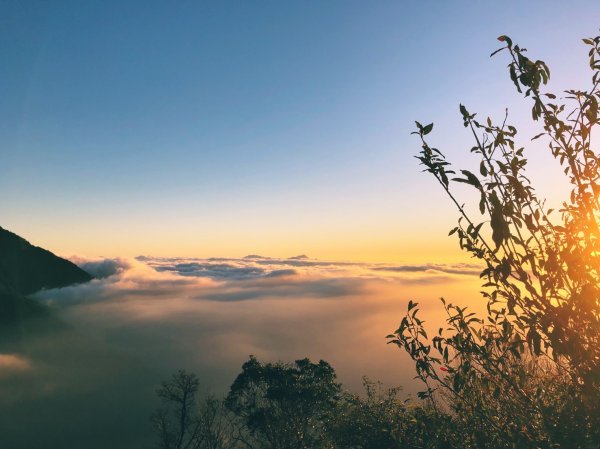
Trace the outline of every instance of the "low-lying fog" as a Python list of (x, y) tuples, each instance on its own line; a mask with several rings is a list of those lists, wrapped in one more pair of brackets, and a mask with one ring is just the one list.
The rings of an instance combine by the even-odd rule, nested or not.
[(407, 394), (418, 391), (411, 362), (398, 348), (386, 344), (385, 336), (397, 328), (409, 299), (418, 301), (431, 330), (437, 330), (442, 318), (439, 296), (459, 304), (473, 303), (479, 284), (477, 267), (469, 265), (392, 265), (325, 262), (300, 256), (282, 260), (251, 256), (241, 259), (162, 259), (141, 257), (136, 260), (73, 260), (98, 278), (85, 285), (40, 292), (34, 298), (52, 307), (51, 316), (27, 320), (11, 331), (14, 335), (1, 334), (0, 359), (0, 446), (10, 448), (133, 448), (152, 447), (153, 437), (149, 417), (157, 404), (154, 391), (159, 383), (180, 368), (199, 374), (203, 390), (224, 394), (250, 353), (262, 360), (326, 359), (335, 369), (346, 388), (359, 391), (363, 374), (388, 385), (403, 385)]

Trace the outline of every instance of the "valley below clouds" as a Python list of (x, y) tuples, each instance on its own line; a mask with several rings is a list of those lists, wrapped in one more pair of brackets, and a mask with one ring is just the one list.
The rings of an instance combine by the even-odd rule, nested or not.
[[(414, 380), (414, 367), (403, 352), (386, 343), (385, 335), (396, 329), (410, 299), (420, 302), (423, 317), (435, 331), (442, 321), (439, 296), (461, 304), (473, 304), (473, 287), (479, 285), (478, 267), (468, 264), (399, 265), (322, 261), (300, 256), (280, 260), (254, 255), (239, 259), (223, 258), (204, 259), (139, 257), (135, 259), (71, 259), (97, 278), (89, 283), (37, 293), (33, 298), (48, 305), (52, 313), (22, 325), (18, 336), (0, 341), (0, 408), (13, 410), (10, 418), (0, 423), (0, 429), (10, 440), (35, 447), (36, 438), (45, 438), (49, 447), (60, 446), (64, 434), (76, 434), (91, 441), (86, 447), (141, 447), (152, 442), (149, 416), (157, 405), (154, 392), (159, 383), (179, 368), (198, 373), (203, 391), (224, 395), (250, 354), (262, 360), (292, 361), (304, 357), (327, 360), (336, 369), (340, 381), (348, 388), (359, 392), (363, 375), (390, 386), (401, 385), (407, 394), (414, 394), (419, 387)], [(35, 418), (38, 435), (23, 435), (23, 425)]]

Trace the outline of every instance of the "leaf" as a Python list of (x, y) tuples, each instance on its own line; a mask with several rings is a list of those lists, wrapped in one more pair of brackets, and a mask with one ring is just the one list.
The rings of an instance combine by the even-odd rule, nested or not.
[(482, 227), (484, 223), (483, 222), (475, 226), (474, 226), (470, 234), (473, 238), (477, 238)]
[(497, 38), (498, 41), (505, 42), (507, 43), (508, 47), (512, 47), (512, 41), (509, 37), (505, 35), (502, 35)]
[(533, 346), (534, 353), (537, 355), (541, 355), (541, 338), (538, 332), (533, 328), (528, 332), (527, 339), (531, 346)]
[(509, 70), (510, 77), (513, 82), (515, 85), (519, 93), (522, 93), (521, 88), (519, 84), (518, 79), (515, 68), (514, 64), (511, 64)]
[(461, 170), (461, 172), (467, 177), (465, 178), (453, 178), (454, 181), (465, 183), (473, 186), (481, 190), (482, 186), (478, 178), (471, 172), (467, 170)]
[(492, 204), (491, 216), (492, 238), (498, 249), (501, 245), (510, 235), (508, 225), (504, 218), (502, 205), (499, 200), (495, 192), (490, 196), (490, 200)]
[(480, 172), (483, 177), (484, 175), (484, 177), (488, 175), (488, 170), (486, 164), (485, 166), (485, 161), (481, 161), (480, 166)]
[(531, 139), (532, 141), (537, 139), (546, 134), (547, 133), (541, 133), (539, 134), (538, 134)]
[(458, 375), (460, 374), (455, 374), (453, 378), (453, 389), (456, 393), (460, 392), (463, 382), (462, 376)]
[(423, 135), (427, 135), (428, 134), (432, 131), (433, 127), (433, 123), (431, 123), (422, 128), (422, 133)]

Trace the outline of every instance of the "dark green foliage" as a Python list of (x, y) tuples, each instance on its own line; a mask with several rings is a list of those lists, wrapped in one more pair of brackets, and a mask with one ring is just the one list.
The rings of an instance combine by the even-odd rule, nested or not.
[[(562, 203), (559, 218), (538, 198), (526, 174), (527, 161), (525, 149), (516, 143), (517, 128), (507, 124), (507, 116), (497, 125), (490, 118), (481, 122), (461, 104), (460, 109), (464, 125), (472, 134), (475, 144), (471, 151), (478, 159), (480, 177), (463, 169), (459, 178), (442, 152), (428, 144), (425, 137), (431, 129), (416, 125), (423, 148), (417, 158), (434, 177), (457, 207), (460, 215), (458, 226), (449, 233), (458, 236), (460, 247), (482, 263), (483, 296), (487, 302), (487, 315), (479, 317), (465, 308), (442, 302), (447, 314), (447, 326), (429, 340), (415, 303), (410, 302), (407, 314), (389, 341), (405, 349), (415, 362), (417, 375), (427, 386), (421, 397), (450, 407), (451, 415), (463, 436), (463, 447), (513, 448), (598, 447), (600, 440), (600, 278), (600, 155), (592, 148), (591, 132), (598, 123), (598, 102), (600, 98), (600, 36), (583, 41), (589, 48), (592, 87), (589, 91), (567, 90), (565, 100), (571, 104), (557, 104), (555, 94), (541, 92), (551, 75), (544, 61), (528, 59), (524, 50), (505, 35), (498, 39), (507, 45), (492, 54), (505, 50), (510, 55), (509, 76), (519, 92), (533, 100), (532, 119), (541, 123), (543, 132), (533, 138), (546, 137), (551, 154), (564, 171), (566, 183), (571, 184), (571, 194)], [(483, 219), (475, 220), (469, 211), (454, 195), (453, 181), (473, 186), (480, 198), (478, 207)]]
[(444, 448), (448, 447), (446, 427), (452, 424), (450, 418), (437, 415), (433, 409), (425, 404), (418, 404), (410, 400), (404, 400), (400, 398), (400, 388), (384, 389), (380, 383), (372, 382), (364, 378), (364, 396), (347, 393), (343, 399), (338, 405), (334, 419), (329, 422), (328, 431), (331, 442), (331, 448), (347, 449), (351, 448), (370, 449), (433, 448)]
[(364, 395), (358, 395), (342, 390), (337, 382), (334, 369), (326, 362), (312, 363), (306, 358), (292, 363), (262, 363), (252, 356), (243, 366), (224, 402), (209, 395), (197, 400), (199, 383), (195, 375), (179, 371), (157, 391), (163, 405), (153, 417), (159, 438), (159, 448), (164, 449), (359, 449), (445, 449), (460, 446), (461, 438), (454, 433), (455, 421), (448, 415), (441, 415), (429, 405), (399, 398), (400, 388), (384, 389), (380, 384), (364, 380)]
[(334, 369), (326, 362), (312, 363), (307, 359), (298, 360), (292, 364), (274, 363), (263, 364), (253, 356), (242, 367), (242, 371), (235, 380), (226, 399), (226, 406), (243, 419), (254, 438), (265, 448), (284, 449), (325, 447), (325, 425), (332, 418), (341, 390)]

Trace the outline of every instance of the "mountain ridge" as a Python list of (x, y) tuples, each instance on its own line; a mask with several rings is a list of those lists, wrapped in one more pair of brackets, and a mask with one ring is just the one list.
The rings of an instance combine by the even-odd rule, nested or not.
[(12, 232), (0, 227), (0, 322), (13, 322), (30, 314), (40, 311), (40, 306), (28, 299), (27, 296), (43, 289), (59, 288), (90, 281), (94, 278), (88, 273), (73, 263), (56, 255), (45, 249), (33, 245), (23, 238)]

